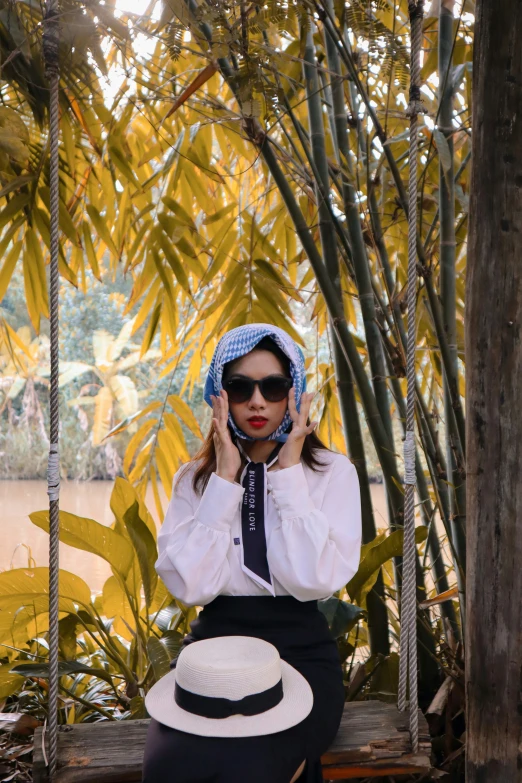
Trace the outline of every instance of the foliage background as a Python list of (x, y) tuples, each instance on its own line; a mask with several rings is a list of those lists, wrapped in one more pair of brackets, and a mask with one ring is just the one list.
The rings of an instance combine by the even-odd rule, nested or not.
[[(201, 400), (201, 380), (220, 334), (238, 324), (266, 320), (287, 329), (306, 350), (309, 385), (318, 392), (312, 416), (320, 418), (319, 435), (334, 449), (348, 454), (357, 465), (361, 484), (365, 546), (357, 585), (341, 590), (329, 607), (351, 698), (395, 698), (398, 626), (397, 599), (401, 584), (402, 464), (405, 388), (404, 373), (408, 142), (406, 117), (409, 49), (407, 1), (379, 0), (243, 3), (150, 2), (140, 15), (119, 11), (110, 3), (70, 1), (63, 4), (60, 213), (64, 379), (62, 391), (64, 466), (71, 476), (116, 477), (111, 533), (80, 519), (63, 519), (63, 536), (109, 559), (106, 537), (116, 536), (110, 554), (113, 573), (100, 598), (64, 574), (64, 664), (65, 721), (107, 719), (141, 715), (143, 694), (163, 669), (195, 611), (162, 593), (152, 570), (156, 533), (143, 499), (150, 483), (160, 519), (164, 512), (158, 486), (170, 497), (172, 475), (202, 439), (206, 416)], [(474, 2), (442, 0), (426, 5), (423, 41), (423, 99), (426, 111), (420, 130), (417, 344), (418, 615), (421, 701), (427, 709), (442, 685), (447, 719), (434, 727), (444, 739), (441, 755), (458, 760), (463, 749), (460, 716), (465, 583), (465, 481), (463, 324)], [(0, 274), (3, 450), (9, 475), (42, 474), (45, 437), (45, 332), (48, 314), (46, 283), (49, 238), (47, 105), (38, 9), (24, 1), (0, 4), (4, 69), (0, 113)], [(28, 592), (24, 574), (9, 573), (0, 589), (6, 620), (3, 639), (5, 696), (20, 692), (35, 714), (42, 715), (45, 691), (45, 573)], [(368, 482), (381, 475), (388, 495), (389, 529), (377, 530)], [(92, 363), (91, 340), (100, 324), (112, 334), (89, 373), (77, 363)], [(105, 372), (94, 401), (67, 405)], [(135, 356), (122, 382), (108, 379), (116, 362)], [(12, 672), (30, 659), (41, 668)], [(122, 324), (132, 324), (132, 333), (118, 340)], [(43, 457), (23, 461), (29, 446)], [(23, 384), (28, 396), (14, 396), (15, 383)], [(8, 583), (20, 579), (19, 589), (9, 593)]]

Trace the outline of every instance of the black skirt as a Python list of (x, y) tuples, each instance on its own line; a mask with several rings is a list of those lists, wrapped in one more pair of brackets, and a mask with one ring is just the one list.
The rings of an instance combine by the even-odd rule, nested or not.
[(294, 727), (275, 734), (240, 738), (219, 738), (194, 735), (171, 728), (152, 720), (147, 736), (142, 783), (269, 783), (289, 783), (304, 759), (307, 763), (298, 783), (321, 783), (323, 779), (321, 770), (320, 757), (330, 746), (337, 732), (341, 720), (345, 698), (341, 666), (336, 644), (330, 633), (327, 622), (316, 601), (301, 602), (290, 596), (219, 596), (203, 608), (191, 627), (191, 631), (183, 641), (183, 647), (194, 641), (220, 636), (243, 635), (264, 639), (274, 645), (282, 658), (297, 669), (307, 680), (313, 690), (314, 706), (306, 719)]

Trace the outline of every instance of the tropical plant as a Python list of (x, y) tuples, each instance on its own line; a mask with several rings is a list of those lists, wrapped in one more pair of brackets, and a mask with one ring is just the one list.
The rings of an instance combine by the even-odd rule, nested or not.
[[(145, 355), (156, 336), (164, 360), (162, 375), (173, 377), (182, 359), (191, 358), (179, 396), (191, 395), (223, 331), (251, 321), (270, 321), (287, 330), (307, 349), (308, 382), (319, 390), (314, 416), (321, 418), (320, 436), (356, 461), (361, 482), (365, 545), (375, 540), (377, 532), (368, 484), (367, 458), (359, 422), (363, 411), (386, 485), (391, 533), (401, 527), (403, 515), (402, 460), (397, 432), (405, 428), (405, 294), (407, 246), (406, 172), (408, 163), (406, 96), (409, 19), (407, 0), (272, 2), (263, 7), (232, 3), (199, 4), (183, 0), (163, 4), (161, 19), (143, 17), (139, 22), (140, 34), (154, 36), (154, 49), (131, 55), (132, 76), (109, 107), (95, 92), (78, 96), (79, 114), (67, 104), (60, 148), (63, 192), (61, 219), (64, 277), (79, 276), (87, 263), (95, 274), (101, 257), (108, 252), (111, 266), (121, 263), (134, 282), (127, 308), (138, 308), (134, 329), (145, 327), (141, 350)], [(416, 417), (418, 429), (416, 461), (420, 520), (429, 533), (427, 550), (419, 558), (419, 600), (429, 591), (446, 593), (458, 578), (461, 615), (452, 601), (441, 604), (448, 629), (460, 637), (464, 603), (465, 455), (463, 403), (463, 318), (469, 148), (473, 2), (457, 7), (447, 0), (431, 7), (424, 23), (423, 100), (427, 113), (420, 128)], [(182, 452), (174, 434), (178, 426), (166, 417), (168, 396), (114, 426), (113, 434), (141, 419), (126, 457), (125, 472), (141, 494), (147, 482), (168, 492)], [(0, 215), (2, 249), (9, 251), (0, 273), (0, 284), (17, 261), (15, 246), (25, 239), (26, 269), (43, 269), (32, 232), (46, 244), (35, 210), (33, 223), (23, 184), (12, 178)], [(367, 598), (372, 653), (387, 655), (396, 629), (389, 602), (400, 591), (401, 559), (395, 558), (393, 587), (385, 568)], [(433, 693), (441, 672), (433, 667), (439, 642), (430, 613), (419, 616), (421, 668), (424, 694)], [(32, 320), (45, 311), (42, 274), (30, 284)], [(25, 118), (30, 105), (11, 97), (9, 106)], [(294, 328), (295, 312), (310, 314), (303, 330)], [(35, 172), (39, 159), (31, 160), (26, 171)], [(326, 342), (329, 349), (325, 360), (318, 347)], [(45, 212), (45, 191), (36, 206)]]
[[(60, 512), (60, 539), (64, 544), (95, 554), (109, 564), (112, 572), (99, 595), (93, 596), (87, 584), (78, 576), (62, 570), (60, 574), (60, 687), (65, 699), (63, 711), (63, 722), (89, 721), (102, 718), (111, 720), (145, 716), (143, 697), (154, 682), (166, 673), (198, 611), (173, 599), (156, 575), (154, 565), (157, 555), (155, 524), (143, 501), (130, 482), (119, 478), (115, 481), (110, 503), (115, 520), (110, 527), (64, 511)], [(45, 691), (48, 672), (48, 569), (35, 567), (31, 562), (28, 568), (9, 570), (0, 574), (0, 690), (0, 701), (24, 689), (29, 712), (42, 716), (41, 691)], [(388, 535), (384, 532), (364, 548), (360, 568), (347, 587), (320, 604), (336, 640), (348, 680), (355, 660), (368, 645), (368, 638), (359, 621), (365, 616), (366, 598), (382, 566), (402, 552), (402, 530)], [(48, 533), (49, 517), (47, 510), (30, 514), (32, 523)], [(418, 543), (426, 539), (426, 529), (418, 528)], [(368, 676), (366, 692), (376, 682)], [(389, 687), (396, 690), (396, 679), (391, 677)], [(373, 671), (374, 661), (368, 665)]]
[[(81, 362), (65, 362), (60, 365), (60, 373), (59, 383), (61, 387), (88, 373), (96, 375), (96, 382), (88, 383), (81, 388), (78, 396), (68, 401), (68, 405), (83, 407), (90, 406), (94, 408), (92, 432), (93, 445), (97, 446), (105, 439), (115, 421), (123, 419), (134, 419), (138, 412), (140, 392), (132, 378), (126, 373), (141, 362), (145, 363), (160, 358), (161, 352), (156, 349), (149, 349), (144, 355), (138, 345), (129, 342), (135, 321), (131, 319), (125, 323), (117, 337), (114, 337), (104, 329), (95, 330), (92, 336), (92, 346), (94, 358), (94, 365)], [(128, 429), (132, 433), (136, 425), (131, 422)], [(95, 395), (89, 394), (94, 390)]]
[(25, 424), (36, 422), (43, 428), (44, 416), (36, 389), (38, 385), (47, 388), (49, 383), (49, 340), (44, 334), (31, 340), (31, 331), (29, 327), (22, 327), (16, 331), (12, 329), (4, 318), (0, 322), (0, 416), (23, 391), (22, 410), (22, 419)]

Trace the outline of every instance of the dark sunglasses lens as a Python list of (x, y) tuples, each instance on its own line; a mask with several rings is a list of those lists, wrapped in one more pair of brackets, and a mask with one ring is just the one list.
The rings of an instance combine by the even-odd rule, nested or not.
[(236, 403), (244, 402), (252, 397), (253, 391), (253, 384), (246, 379), (235, 378), (228, 381), (223, 385), (231, 402)]
[(275, 402), (282, 401), (288, 394), (291, 383), (288, 379), (275, 377), (277, 378), (269, 378), (263, 381), (261, 385), (261, 390), (263, 395), (267, 400)]

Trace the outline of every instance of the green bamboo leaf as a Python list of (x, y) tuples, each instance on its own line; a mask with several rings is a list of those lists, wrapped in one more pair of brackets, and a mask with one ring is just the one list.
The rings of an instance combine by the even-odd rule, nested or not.
[(5, 186), (0, 189), (0, 198), (4, 197), (13, 191), (21, 187), (34, 181), (34, 175), (24, 175), (16, 177), (8, 182)]
[(301, 296), (289, 280), (286, 279), (274, 266), (264, 259), (255, 258), (254, 262), (260, 271), (261, 275), (268, 278), (276, 283), (285, 293), (293, 298), (297, 301), (301, 302), (303, 301)]
[(13, 197), (0, 212), (0, 230), (27, 205), (30, 199), (30, 194), (22, 193)]
[(127, 158), (122, 151), (121, 148), (112, 141), (109, 145), (109, 156), (111, 161), (123, 176), (127, 180), (132, 183), (135, 187), (139, 187), (139, 183), (131, 166), (130, 166)]
[[(64, 202), (60, 198), (59, 203), (59, 226), (64, 235), (77, 247), (80, 245), (77, 230)], [(47, 208), (50, 201), (50, 190), (48, 186), (41, 186), (38, 190), (40, 196)]]
[[(76, 674), (84, 674), (101, 679), (111, 684), (113, 683), (111, 675), (105, 669), (89, 666), (76, 661), (58, 661), (58, 672), (59, 676)], [(31, 663), (19, 663), (10, 669), (10, 673), (26, 677), (37, 677), (45, 679), (49, 678), (49, 664), (45, 663)]]
[(150, 606), (155, 592), (158, 577), (154, 567), (158, 556), (156, 544), (154, 537), (146, 522), (140, 517), (140, 507), (134, 487), (127, 481), (118, 477), (115, 481), (110, 503), (112, 511), (119, 523), (123, 525), (134, 548), (138, 561), (147, 605)]
[(171, 630), (167, 630), (162, 636), (159, 641), (165, 648), (171, 660), (177, 657), (180, 650), (184, 636), (179, 631)]
[(293, 321), (293, 313), (289, 304), (277, 286), (270, 280), (266, 279), (261, 279), (259, 276), (253, 275), (251, 281), (260, 306), (265, 310), (269, 307), (276, 308), (284, 314)]
[(150, 662), (152, 666), (156, 681), (160, 680), (163, 676), (169, 672), (170, 664), (170, 659), (166, 648), (157, 637), (151, 636), (147, 641), (147, 651)]
[(433, 131), (433, 137), (439, 156), (444, 173), (446, 174), (452, 169), (452, 158), (448, 142), (445, 135), (439, 129), (435, 128)]
[(195, 231), (197, 231), (196, 226), (192, 218), (186, 210), (173, 198), (169, 196), (162, 197), (162, 202), (181, 220), (187, 225)]
[[(360, 596), (364, 591), (365, 584), (376, 575), (383, 564), (393, 558), (401, 555), (403, 551), (403, 544), (404, 532), (402, 529), (395, 531), (385, 538), (381, 543), (370, 549), (361, 562), (358, 571), (346, 586), (347, 591), (353, 601), (360, 601)], [(423, 526), (415, 528), (415, 539), (417, 544), (422, 543), (427, 537), (428, 529)]]
[(155, 306), (146, 329), (143, 339), (140, 352), (140, 360), (150, 349), (159, 324), (162, 308), (161, 302), (157, 302)]
[(330, 630), (333, 637), (337, 638), (346, 634), (352, 629), (364, 613), (364, 610), (357, 606), (333, 596), (329, 598), (318, 602), (318, 607), (327, 619)]

